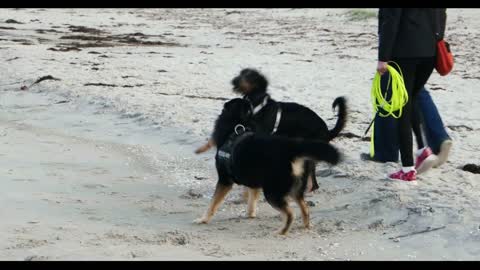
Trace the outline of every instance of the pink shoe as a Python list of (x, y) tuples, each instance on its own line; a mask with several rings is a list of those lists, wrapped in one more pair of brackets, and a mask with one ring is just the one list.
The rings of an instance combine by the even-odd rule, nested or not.
[(437, 162), (437, 156), (433, 154), (431, 149), (429, 148), (431, 147), (425, 147), (422, 152), (418, 155), (417, 156), (415, 164), (415, 168), (418, 174), (424, 173), (425, 172), (432, 168)]
[(388, 177), (391, 180), (399, 180), (409, 182), (416, 182), (416, 171), (414, 170), (412, 170), (406, 173), (401, 170), (401, 168), (398, 172), (390, 174)]

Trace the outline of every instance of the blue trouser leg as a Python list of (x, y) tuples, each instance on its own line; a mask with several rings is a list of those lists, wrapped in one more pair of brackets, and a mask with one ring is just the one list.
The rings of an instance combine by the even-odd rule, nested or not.
[[(399, 142), (397, 128), (398, 130), (398, 123), (396, 119), (390, 116), (388, 117), (381, 117), (378, 112), (375, 116), (373, 129), (374, 135), (374, 146), (375, 154), (373, 158), (378, 161), (385, 162), (397, 162), (399, 155)], [(381, 89), (387, 89), (387, 95), (386, 100), (390, 99), (391, 93), (391, 87), (387, 88), (389, 74), (385, 73), (381, 78)], [(386, 113), (380, 109), (380, 110), (384, 115)]]
[(399, 144), (397, 128), (398, 128), (398, 124), (397, 120), (392, 117), (380, 117), (377, 112), (375, 117), (374, 124), (374, 146), (375, 152), (374, 159), (378, 161), (385, 162), (394, 162), (398, 161), (399, 153)]
[(427, 140), (427, 144), (432, 150), (436, 155), (440, 150), (441, 143), (445, 140), (450, 138), (445, 129), (444, 125), (437, 109), (429, 93), (425, 87), (419, 92), (417, 98), (417, 102), (416, 106), (419, 107), (423, 117), (423, 127), (425, 135)]

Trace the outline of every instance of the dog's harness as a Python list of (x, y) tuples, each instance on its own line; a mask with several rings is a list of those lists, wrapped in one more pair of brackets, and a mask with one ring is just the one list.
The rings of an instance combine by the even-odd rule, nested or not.
[[(227, 172), (231, 177), (235, 178), (236, 175), (233, 167), (234, 161), (234, 152), (237, 145), (244, 140), (254, 134), (250, 129), (240, 124), (235, 126), (234, 130), (225, 143), (218, 149), (217, 154), (217, 161), (225, 167)], [(259, 105), (255, 106), (248, 97), (244, 98), (249, 102), (251, 107), (250, 116), (253, 116), (262, 110), (267, 104), (270, 96), (267, 94)], [(277, 103), (277, 110), (275, 122), (271, 134), (273, 134), (277, 132), (281, 120), (282, 112), (281, 104)]]
[[(251, 100), (247, 97), (244, 98), (250, 103), (251, 109), (251, 116), (253, 116), (262, 110), (267, 104), (270, 97), (268, 94), (266, 94), (263, 100), (259, 105), (255, 106), (253, 106), (253, 104)], [(278, 126), (279, 126), (282, 114), (281, 104), (277, 102), (277, 110), (275, 122), (274, 126), (272, 130), (271, 134), (273, 134), (278, 130)]]
[(234, 131), (229, 137), (225, 143), (218, 149), (217, 154), (217, 161), (221, 164), (226, 168), (227, 172), (231, 177), (235, 178), (236, 174), (235, 174), (233, 165), (234, 163), (234, 152), (237, 145), (244, 140), (254, 134), (254, 133), (241, 124), (235, 125)]
[(251, 109), (252, 115), (254, 115), (259, 112), (259, 111), (265, 107), (268, 102), (268, 101), (270, 98), (270, 97), (267, 93), (264, 98), (262, 102), (258, 105), (254, 107), (253, 104), (247, 96), (246, 100), (250, 102)]
[(280, 123), (282, 113), (282, 109), (280, 103), (278, 103), (277, 107), (278, 105), (277, 111), (276, 118), (273, 130), (272, 130), (271, 134), (274, 134), (277, 130)]

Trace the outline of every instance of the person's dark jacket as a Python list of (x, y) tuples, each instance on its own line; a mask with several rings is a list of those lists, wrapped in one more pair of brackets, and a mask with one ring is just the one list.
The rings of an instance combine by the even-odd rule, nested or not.
[(396, 58), (432, 57), (436, 55), (436, 41), (442, 38), (445, 30), (446, 14), (446, 9), (442, 8), (380, 8), (378, 17), (379, 21), (378, 27), (379, 35), (379, 45), (378, 60), (386, 62)]

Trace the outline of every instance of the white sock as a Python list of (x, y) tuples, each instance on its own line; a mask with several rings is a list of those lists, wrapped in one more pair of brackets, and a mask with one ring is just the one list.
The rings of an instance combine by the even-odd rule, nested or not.
[(414, 167), (415, 166), (410, 166), (408, 167), (402, 167), (402, 171), (405, 173), (407, 173), (413, 170), (415, 170)]
[(416, 152), (416, 155), (417, 157), (421, 155), (421, 153), (427, 148), (425, 147), (420, 149), (419, 148)]

